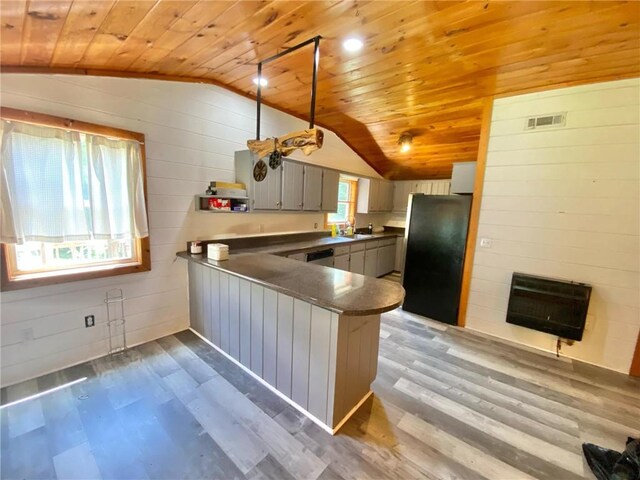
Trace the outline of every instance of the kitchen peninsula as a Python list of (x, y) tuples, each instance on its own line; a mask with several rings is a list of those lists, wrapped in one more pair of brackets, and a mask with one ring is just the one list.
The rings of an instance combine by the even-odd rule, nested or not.
[[(283, 244), (279, 249), (271, 245), (249, 248), (235, 248), (232, 241), (229, 261), (209, 260), (206, 255), (192, 255), (181, 251), (178, 256), (189, 260), (189, 293), (191, 327), (219, 351), (259, 379), (330, 433), (334, 433), (371, 394), (370, 386), (377, 373), (380, 314), (398, 307), (404, 296), (404, 289), (397, 283), (280, 256), (278, 250), (287, 249)], [(325, 238), (316, 241), (327, 243), (335, 239)]]

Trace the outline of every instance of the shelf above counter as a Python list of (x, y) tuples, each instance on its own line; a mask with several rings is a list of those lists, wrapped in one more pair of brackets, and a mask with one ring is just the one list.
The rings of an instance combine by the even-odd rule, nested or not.
[[(225, 196), (217, 195), (204, 195), (195, 195), (195, 210), (198, 211), (210, 213), (249, 213), (249, 197), (243, 197)], [(222, 201), (228, 200), (230, 208), (229, 210), (214, 208), (209, 208), (210, 200), (215, 199)], [(233, 206), (244, 205), (246, 210), (233, 210)]]

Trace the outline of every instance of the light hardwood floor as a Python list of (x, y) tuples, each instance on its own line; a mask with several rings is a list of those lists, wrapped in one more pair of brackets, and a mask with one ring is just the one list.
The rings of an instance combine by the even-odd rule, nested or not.
[(640, 436), (640, 382), (621, 374), (511, 346), (468, 331), (439, 324), (397, 310), (383, 315), (379, 372), (373, 396), (333, 438), (187, 330), (137, 347), (120, 356), (106, 357), (1, 390), (2, 405), (86, 376), (84, 382), (1, 410), (2, 479), (43, 478), (106, 478), (129, 479), (162, 478), (383, 479), (561, 479), (593, 478), (581, 455), (581, 442), (586, 441), (621, 449), (627, 436)]

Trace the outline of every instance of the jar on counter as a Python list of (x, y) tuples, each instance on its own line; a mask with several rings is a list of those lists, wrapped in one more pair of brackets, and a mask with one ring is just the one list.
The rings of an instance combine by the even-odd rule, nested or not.
[(200, 241), (192, 241), (188, 244), (189, 250), (188, 248), (189, 253), (193, 255), (198, 254), (202, 254), (202, 242)]

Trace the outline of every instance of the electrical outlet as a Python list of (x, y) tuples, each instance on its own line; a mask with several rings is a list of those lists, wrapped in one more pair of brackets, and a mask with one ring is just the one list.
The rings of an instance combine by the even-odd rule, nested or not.
[(84, 317), (85, 321), (85, 326), (86, 328), (93, 327), (95, 324), (95, 316), (93, 315), (88, 315)]
[(489, 238), (481, 238), (480, 242), (480, 246), (484, 248), (491, 248), (492, 244), (492, 240)]
[(318, 223), (316, 223), (318, 222), (314, 223), (314, 229), (318, 229)]

